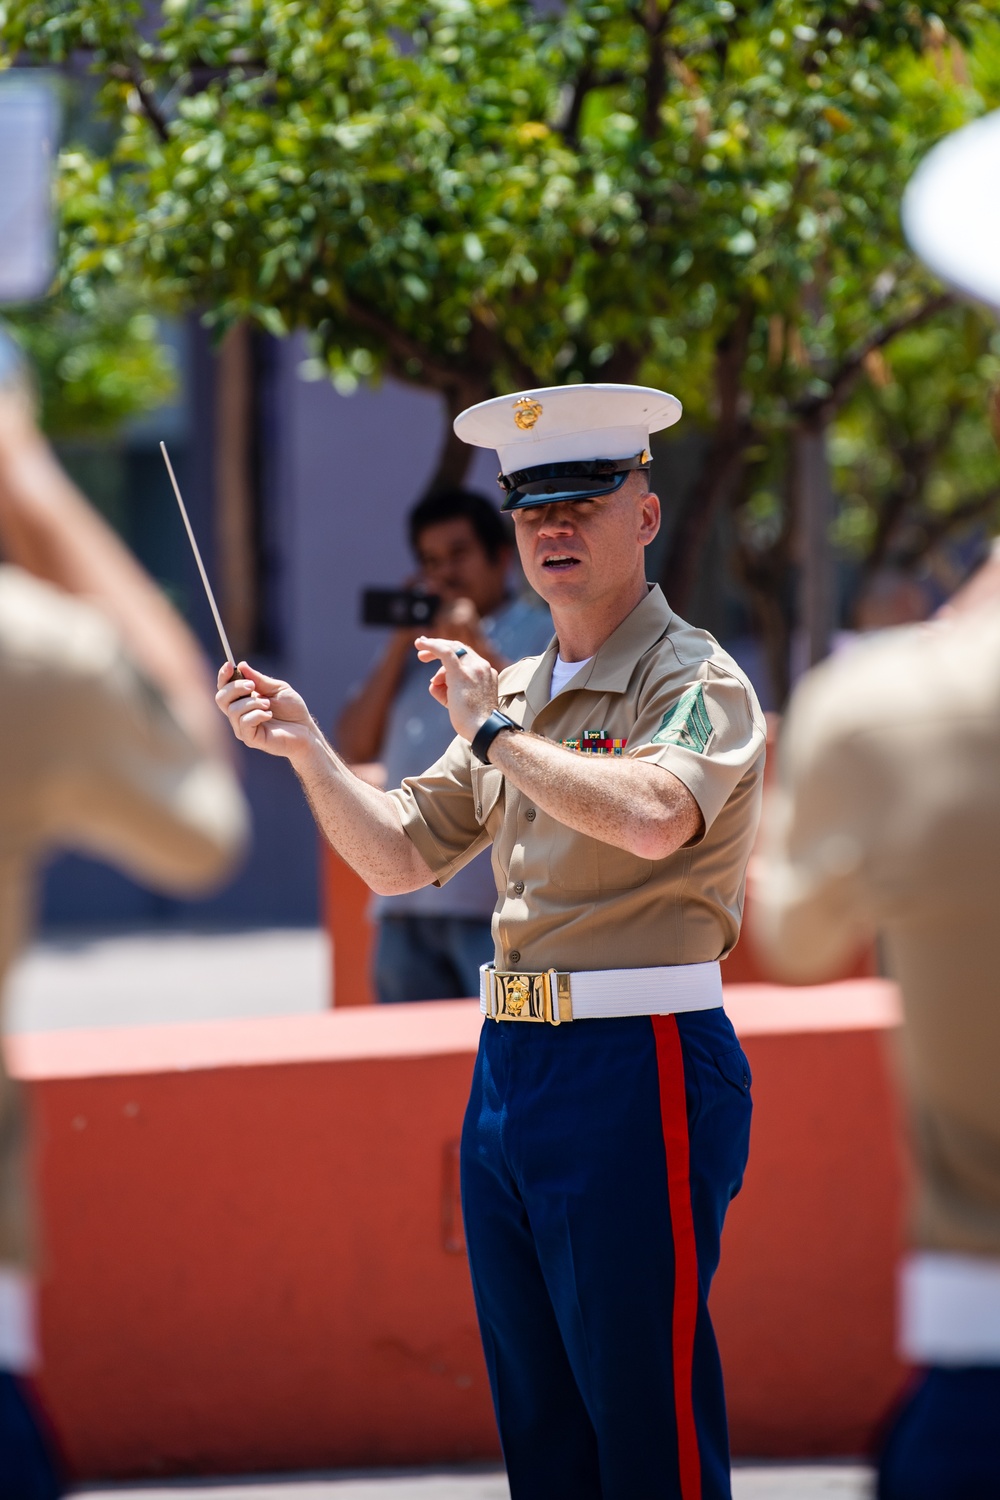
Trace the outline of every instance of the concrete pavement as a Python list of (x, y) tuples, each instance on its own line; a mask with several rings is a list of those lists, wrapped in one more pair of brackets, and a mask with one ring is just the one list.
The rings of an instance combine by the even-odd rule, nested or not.
[(5, 1004), (5, 1029), (13, 1034), (76, 1028), (160, 1024), (321, 1011), (330, 1004), (330, 949), (327, 934), (319, 928), (282, 928), (223, 932), (137, 932), (64, 934), (35, 944), (18, 963), (11, 977)]
[[(509, 1500), (509, 1489), (501, 1471), (468, 1470), (436, 1472), (394, 1471), (374, 1474), (166, 1484), (87, 1488), (87, 1500)], [(737, 1464), (733, 1474), (733, 1500), (869, 1500), (873, 1493), (870, 1469), (858, 1464), (831, 1463), (827, 1464)]]

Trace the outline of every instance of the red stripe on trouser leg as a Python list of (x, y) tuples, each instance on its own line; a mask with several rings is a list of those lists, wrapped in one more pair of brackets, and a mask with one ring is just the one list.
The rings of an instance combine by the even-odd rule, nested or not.
[(652, 1016), (657, 1056), (661, 1114), (666, 1160), (669, 1206), (673, 1240), (675, 1268), (672, 1333), (674, 1390), (681, 1500), (701, 1500), (701, 1469), (693, 1402), (693, 1357), (698, 1305), (698, 1264), (690, 1186), (689, 1149), (683, 1057), (675, 1016)]

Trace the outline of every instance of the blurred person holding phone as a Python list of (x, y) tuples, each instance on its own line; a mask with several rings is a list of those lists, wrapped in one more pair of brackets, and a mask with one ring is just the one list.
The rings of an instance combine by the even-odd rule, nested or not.
[[(408, 527), (421, 590), (441, 601), (432, 620), (395, 629), (366, 682), (351, 696), (336, 725), (335, 742), (347, 760), (356, 765), (381, 761), (387, 786), (396, 786), (443, 755), (455, 735), (447, 713), (427, 692), (431, 672), (418, 661), (413, 648), (416, 637), (429, 630), (461, 642), (499, 671), (515, 660), (544, 651), (553, 635), (549, 611), (540, 601), (519, 596), (511, 587), (513, 545), (497, 507), (475, 492), (455, 488), (426, 495), (410, 513)], [(470, 997), (479, 993), (479, 967), (492, 956), (491, 918), (497, 898), (488, 852), (484, 851), (442, 889), (429, 887), (404, 895), (375, 898), (372, 913), (378, 925), (374, 981), (379, 1001), (389, 1002)]]
[[(11, 343), (0, 333), (0, 692), (4, 705), (4, 730), (0, 742), (0, 995), (13, 961), (27, 940), (39, 864), (54, 849), (69, 848), (100, 858), (165, 893), (189, 897), (210, 891), (228, 874), (246, 842), (247, 812), (216, 724), (204, 657), (187, 626), (109, 527), (68, 480), (37, 428)], [(32, 1271), (36, 1254), (25, 1108), (20, 1086), (6, 1074), (0, 1053), (0, 1500), (51, 1500), (63, 1491), (59, 1468), (30, 1380), (38, 1365)]]

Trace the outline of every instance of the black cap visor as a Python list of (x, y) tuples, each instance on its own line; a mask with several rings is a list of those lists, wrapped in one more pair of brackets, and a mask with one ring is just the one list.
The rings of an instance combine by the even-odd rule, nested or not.
[(497, 477), (498, 481), (507, 494), (501, 508), (504, 512), (556, 503), (572, 503), (616, 492), (623, 486), (630, 472), (648, 468), (651, 460), (647, 450), (629, 459), (577, 460), (541, 465)]

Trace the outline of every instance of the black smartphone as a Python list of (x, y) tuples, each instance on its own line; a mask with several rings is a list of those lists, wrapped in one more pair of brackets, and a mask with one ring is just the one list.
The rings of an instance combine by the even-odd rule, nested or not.
[(441, 601), (439, 596), (417, 589), (400, 589), (366, 588), (361, 595), (361, 622), (367, 626), (400, 627), (415, 627), (429, 625), (437, 611)]

